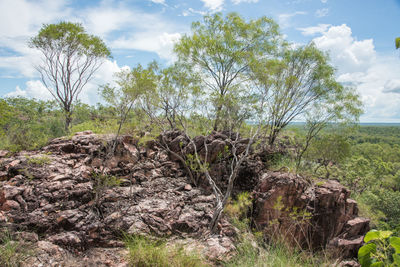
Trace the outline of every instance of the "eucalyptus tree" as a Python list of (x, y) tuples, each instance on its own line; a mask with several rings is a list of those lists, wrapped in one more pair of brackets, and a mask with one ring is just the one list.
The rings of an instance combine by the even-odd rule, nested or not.
[(63, 109), (65, 113), (65, 128), (67, 131), (72, 120), (73, 106), (73, 102), (76, 101), (83, 88), (92, 79), (94, 75), (106, 58), (110, 57), (111, 53), (105, 44), (100, 38), (87, 33), (81, 24), (68, 22), (61, 22), (57, 24), (48, 24), (43, 26), (37, 35), (30, 40), (29, 46), (38, 49), (42, 54), (42, 63), (36, 66), (37, 71), (40, 73), (42, 82)]
[(356, 120), (361, 112), (360, 107), (361, 103), (358, 99), (358, 95), (345, 88), (335, 80), (335, 70), (328, 62), (328, 56), (316, 48), (312, 43), (308, 45), (296, 48), (288, 48), (279, 58), (260, 61), (252, 66), (253, 76), (259, 89), (260, 98), (267, 102), (266, 117), (266, 128), (269, 135), (269, 145), (273, 145), (280, 131), (296, 118), (300, 118), (305, 119), (305, 114), (316, 108), (322, 111), (321, 116), (327, 116), (318, 119), (322, 125), (336, 118)]
[(189, 67), (181, 63), (177, 62), (168, 67), (163, 68), (156, 62), (152, 62), (150, 65), (154, 72), (156, 81), (156, 86), (154, 91), (151, 91), (142, 98), (142, 108), (152, 121), (157, 121), (157, 123), (164, 126), (169, 125), (163, 128), (176, 129), (181, 124), (180, 121), (185, 116), (189, 116), (194, 109), (200, 92), (200, 80), (197, 75), (188, 73)]
[(278, 25), (270, 18), (264, 17), (254, 20), (246, 21), (236, 13), (231, 13), (224, 17), (219, 13), (205, 16), (203, 22), (194, 22), (192, 25), (192, 34), (183, 36), (177, 44), (174, 49), (180, 60), (193, 67), (193, 71), (195, 71), (201, 76), (205, 86), (205, 92), (213, 109), (214, 115), (214, 130), (218, 130), (221, 126), (221, 122), (225, 109), (230, 106), (244, 106), (248, 104), (246, 100), (249, 100), (247, 90), (242, 86), (248, 81), (251, 62), (272, 55), (277, 50), (277, 45), (281, 39), (278, 30)]
[(126, 121), (130, 112), (145, 94), (154, 94), (156, 89), (156, 76), (152, 67), (144, 68), (139, 64), (131, 70), (122, 70), (115, 74), (117, 86), (111, 86), (108, 84), (101, 87), (101, 95), (108, 104), (116, 110), (118, 121), (118, 128), (112, 150), (115, 151), (116, 141), (119, 135), (123, 125)]

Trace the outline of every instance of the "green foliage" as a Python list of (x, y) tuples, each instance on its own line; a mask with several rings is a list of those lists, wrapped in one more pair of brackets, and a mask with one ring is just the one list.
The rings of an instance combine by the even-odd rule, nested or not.
[(139, 98), (145, 99), (153, 95), (156, 87), (156, 78), (152, 64), (146, 69), (139, 65), (130, 71), (126, 70), (123, 70), (115, 75), (118, 87), (112, 87), (109, 85), (105, 85), (101, 87), (101, 95), (111, 108), (115, 110), (116, 116), (115, 116), (118, 122), (118, 129), (116, 133), (117, 137), (119, 135), (122, 127), (127, 120), (130, 113), (139, 100)]
[(396, 49), (399, 49), (400, 47), (400, 37), (397, 37), (395, 40), (395, 45)]
[(158, 240), (154, 240), (142, 236), (134, 235), (134, 236), (125, 236), (125, 244), (129, 251), (128, 258), (130, 266), (141, 267), (163, 267), (167, 266), (186, 267), (192, 267), (209, 266), (201, 257), (194, 253), (187, 252), (181, 247), (168, 247), (165, 242)]
[(325, 134), (318, 137), (313, 140), (306, 154), (306, 158), (313, 160), (319, 160), (322, 165), (326, 165), (331, 162), (336, 163), (342, 163), (345, 159), (349, 157), (351, 152), (351, 146), (346, 137), (338, 134)]
[(27, 161), (29, 165), (35, 165), (42, 166), (47, 164), (51, 162), (51, 160), (49, 156), (47, 155), (41, 155), (37, 156), (27, 157)]
[(56, 51), (59, 53), (76, 53), (80, 56), (87, 55), (87, 56), (106, 57), (110, 57), (111, 53), (102, 40), (98, 37), (86, 33), (82, 25), (78, 23), (65, 22), (61, 22), (57, 24), (46, 24), (42, 27), (37, 36), (31, 39), (29, 46), (43, 50)]
[(193, 22), (192, 27), (192, 35), (184, 35), (175, 46), (175, 51), (182, 62), (191, 67), (188, 72), (197, 72), (205, 86), (207, 104), (211, 103), (215, 120), (214, 129), (221, 128), (222, 120), (226, 122), (235, 117), (238, 122), (248, 118), (248, 110), (251, 106), (251, 95), (242, 83), (248, 78), (251, 62), (272, 54), (276, 51), (279, 39), (278, 26), (273, 20), (265, 17), (254, 20), (246, 21), (236, 13), (231, 13), (224, 17), (221, 13), (206, 15), (202, 22)]
[(9, 232), (3, 230), (0, 234), (0, 266), (9, 267), (17, 267), (28, 257), (30, 253), (26, 245), (24, 245), (19, 242), (14, 240)]
[(249, 192), (243, 192), (237, 195), (235, 200), (230, 200), (227, 204), (224, 209), (224, 211), (228, 216), (234, 225), (239, 229), (243, 231), (243, 230), (247, 230), (248, 225), (249, 221), (247, 217), (249, 211), (252, 207), (253, 202), (251, 196)]
[(100, 173), (92, 173), (92, 177), (94, 181), (94, 185), (93, 189), (95, 194), (95, 203), (97, 207), (99, 207), (101, 203), (103, 195), (107, 189), (118, 186), (121, 184), (121, 180), (118, 178), (114, 176), (108, 174)]
[(37, 35), (30, 40), (29, 46), (38, 49), (43, 55), (43, 62), (36, 67), (41, 76), (41, 80), (63, 110), (65, 119), (65, 130), (68, 131), (74, 110), (73, 104), (76, 100), (84, 87), (93, 76), (102, 63), (104, 59), (110, 57), (111, 53), (103, 41), (98, 37), (86, 33), (82, 25), (78, 23), (65, 22), (61, 22), (57, 24), (44, 24)]
[[(36, 149), (46, 144), (50, 138), (58, 137), (65, 134), (64, 127), (62, 120), (62, 112), (55, 103), (54, 101), (45, 101), (19, 97), (15, 98), (7, 98), (0, 101), (0, 103), (4, 103), (8, 106), (7, 110), (12, 110), (12, 116), (7, 117), (7, 121), (0, 126), (0, 134), (4, 132), (4, 137), (0, 138), (0, 149), (5, 149), (13, 151)], [(6, 120), (0, 119), (3, 123)]]
[(400, 266), (400, 238), (391, 236), (393, 233), (390, 231), (383, 231), (371, 230), (365, 235), (364, 240), (366, 244), (359, 249), (358, 254), (358, 259), (362, 267), (379, 266)]
[(294, 48), (290, 47), (285, 49), (280, 57), (274, 58), (266, 58), (265, 60), (257, 61), (252, 65), (252, 71), (255, 81), (259, 86), (258, 98), (266, 102), (266, 109), (264, 112), (264, 119), (269, 136), (269, 145), (273, 145), (280, 131), (284, 128), (292, 121), (302, 115), (307, 114), (318, 114), (317, 119), (322, 126), (328, 122), (339, 121), (357, 121), (361, 111), (360, 107), (361, 103), (358, 96), (351, 89), (343, 87), (340, 83), (336, 82), (334, 68), (330, 65), (328, 56), (311, 44), (301, 47)]

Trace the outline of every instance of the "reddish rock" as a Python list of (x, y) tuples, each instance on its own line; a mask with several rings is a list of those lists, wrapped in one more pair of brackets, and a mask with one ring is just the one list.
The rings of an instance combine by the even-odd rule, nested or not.
[(16, 210), (20, 210), (21, 208), (19, 203), (13, 200), (6, 200), (1, 207), (1, 210), (5, 211)]
[[(0, 171), (8, 178), (0, 183), (0, 226), (39, 235), (37, 260), (29, 262), (24, 266), (35, 266), (41, 262), (46, 266), (53, 264), (67, 265), (66, 260), (73, 252), (86, 254), (96, 246), (108, 247), (123, 246), (120, 240), (121, 232), (140, 234), (148, 234), (186, 239), (196, 239), (204, 248), (204, 253), (215, 259), (225, 259), (234, 253), (235, 228), (223, 217), (218, 226), (218, 235), (210, 236), (209, 226), (216, 200), (206, 181), (200, 174), (197, 178), (201, 187), (193, 187), (181, 162), (175, 161), (160, 144), (161, 139), (169, 145), (173, 142), (182, 157), (194, 148), (178, 131), (168, 132), (144, 146), (139, 146), (136, 140), (128, 136), (118, 137), (115, 154), (105, 163), (105, 154), (115, 136), (109, 135), (99, 136), (86, 131), (69, 138), (56, 138), (40, 151), (18, 153), (8, 158), (1, 158)], [(268, 173), (260, 180), (265, 171), (265, 162), (260, 160), (261, 156), (257, 153), (243, 163), (234, 187), (234, 194), (241, 191), (251, 191), (258, 184), (254, 192), (255, 199), (254, 222), (267, 233), (273, 231), (282, 233), (303, 245), (310, 244), (314, 248), (329, 246), (342, 251), (342, 255), (350, 255), (359, 244), (359, 239), (367, 229), (368, 220), (357, 218), (357, 206), (354, 200), (349, 199), (349, 191), (336, 182), (327, 180), (322, 186), (312, 187), (300, 177), (293, 174), (277, 173)], [(213, 132), (210, 136), (200, 136), (193, 139), (200, 154), (204, 156), (206, 143), (208, 152), (207, 157), (212, 175), (218, 178), (216, 182), (223, 190), (229, 173), (228, 159), (230, 154), (224, 155), (227, 146), (235, 136)], [(101, 189), (93, 178), (93, 172), (102, 173), (122, 179), (120, 184)], [(51, 152), (51, 163), (42, 165), (28, 165), (27, 157), (40, 155)], [(238, 143), (245, 149), (248, 140), (239, 139)], [(80, 266), (75, 262), (69, 266)]]
[(304, 248), (320, 249), (329, 245), (330, 249), (336, 248), (343, 257), (355, 256), (360, 244), (359, 237), (365, 234), (369, 229), (369, 220), (357, 217), (357, 206), (354, 200), (349, 199), (350, 192), (336, 181), (325, 181), (321, 186), (310, 186), (302, 177), (293, 174), (276, 172), (271, 172), (265, 174), (255, 190), (254, 195), (256, 200), (254, 216), (257, 227), (264, 230), (267, 234), (273, 235), (277, 234), (285, 237), (287, 241), (292, 244), (298, 244)]

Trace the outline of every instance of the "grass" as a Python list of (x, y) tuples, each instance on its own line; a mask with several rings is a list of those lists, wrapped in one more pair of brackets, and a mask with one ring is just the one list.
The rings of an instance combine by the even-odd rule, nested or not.
[(143, 236), (134, 235), (132, 236), (125, 236), (125, 243), (129, 252), (128, 257), (129, 265), (133, 267), (165, 267), (169, 266), (178, 267), (201, 267), (210, 266), (200, 256), (195, 253), (186, 252), (182, 247), (168, 247), (164, 241), (151, 239)]
[(268, 245), (264, 244), (252, 232), (244, 233), (239, 237), (239, 241), (237, 245), (237, 255), (235, 256), (229, 261), (224, 264), (225, 267), (288, 267), (286, 266), (295, 267), (328, 266), (335, 266), (335, 264), (322, 254), (320, 255), (314, 255), (308, 252), (294, 249), (275, 241), (275, 242)]
[(29, 256), (29, 252), (26, 246), (27, 245), (22, 245), (20, 242), (13, 240), (11, 234), (6, 231), (1, 233), (0, 240), (0, 266), (9, 267), (16, 267), (21, 265), (19, 264)]
[(41, 155), (39, 156), (31, 157), (27, 157), (27, 162), (29, 165), (33, 165), (42, 166), (50, 163), (51, 161), (50, 157), (47, 155)]

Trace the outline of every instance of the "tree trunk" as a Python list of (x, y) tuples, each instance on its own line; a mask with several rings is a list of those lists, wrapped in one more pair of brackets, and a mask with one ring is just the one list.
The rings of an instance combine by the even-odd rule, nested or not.
[(71, 112), (67, 111), (66, 110), (65, 121), (65, 130), (68, 134), (69, 130), (69, 128), (72, 121), (72, 116)]
[(224, 207), (223, 203), (222, 202), (218, 202), (216, 207), (211, 221), (210, 224), (210, 230), (212, 234), (215, 234), (217, 230), (218, 223), (222, 214)]
[(218, 127), (220, 123), (220, 117), (221, 113), (220, 115), (222, 109), (222, 105), (218, 105), (216, 114), (216, 118), (214, 122), (214, 125), (213, 130), (216, 131), (218, 130)]

